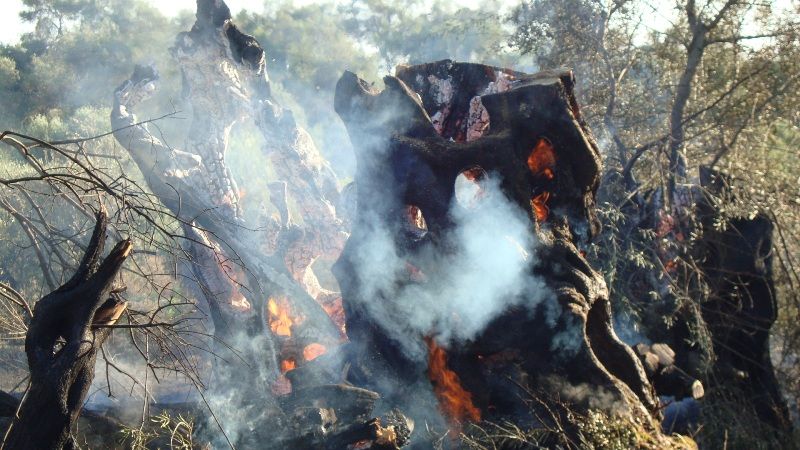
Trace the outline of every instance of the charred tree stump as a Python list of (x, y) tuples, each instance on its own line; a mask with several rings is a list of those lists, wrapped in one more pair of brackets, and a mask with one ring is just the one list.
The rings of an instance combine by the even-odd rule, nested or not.
[[(665, 373), (660, 367), (653, 375), (657, 394), (678, 399), (704, 393), (706, 403), (721, 402), (731, 415), (735, 415), (755, 433), (792, 432), (791, 419), (775, 375), (769, 352), (769, 332), (777, 317), (777, 309), (772, 269), (772, 236), (774, 225), (766, 215), (760, 214), (752, 218), (723, 216), (720, 206), (734, 200), (730, 176), (701, 165), (699, 185), (683, 188), (678, 205), (671, 210), (664, 209), (661, 191), (648, 192), (639, 217), (630, 220), (629, 229), (649, 230), (661, 238), (671, 240), (675, 247), (658, 245), (655, 249), (663, 265), (666, 279), (671, 278), (686, 287), (691, 298), (680, 299), (666, 288), (666, 281), (657, 274), (629, 272), (630, 298), (641, 298), (642, 326), (648, 338), (667, 343), (674, 351), (674, 367), (669, 378), (664, 378)], [(737, 429), (722, 422), (724, 418), (712, 405), (715, 415), (707, 420), (719, 426), (713, 429)], [(649, 346), (639, 345), (648, 372)], [(654, 303), (648, 294), (651, 290), (660, 292), (662, 298)], [(683, 428), (674, 431), (687, 432), (698, 423), (685, 423)], [(729, 436), (721, 434), (713, 438), (721, 443)], [(668, 326), (663, 319), (666, 315), (674, 318)], [(703, 383), (690, 382), (695, 378)]]
[(729, 390), (732, 395), (741, 401), (768, 427), (785, 432), (791, 432), (792, 423), (773, 368), (769, 348), (769, 333), (778, 313), (773, 275), (773, 223), (764, 213), (752, 218), (733, 218), (723, 230), (714, 225), (720, 220), (718, 204), (721, 199), (731, 196), (730, 179), (721, 173), (702, 167), (700, 181), (704, 192), (697, 205), (703, 235), (697, 250), (711, 295), (701, 306), (702, 316), (712, 337), (714, 358), (712, 369), (706, 376), (706, 383), (712, 390)]
[[(397, 75), (384, 77), (385, 89), (379, 92), (347, 71), (336, 85), (335, 107), (353, 140), (358, 164), (355, 180), (358, 206), (351, 237), (334, 269), (343, 293), (349, 338), (362, 349), (350, 373), (355, 383), (364, 383), (401, 404), (422, 378), (431, 377), (435, 348), (446, 347), (446, 363), (473, 404), (459, 420), (512, 416), (527, 408), (520, 403), (518, 385), (544, 391), (589, 407), (610, 407), (591, 403), (602, 390), (629, 407), (633, 414), (650, 420), (659, 416), (655, 394), (635, 353), (615, 336), (605, 281), (585, 260), (579, 248), (598, 230), (594, 207), (600, 164), (599, 152), (582, 120), (572, 90), (574, 82), (570, 71), (526, 75), (488, 66), (444, 61), (397, 69)], [(459, 206), (458, 185), (460, 176), (478, 185), (472, 188), (491, 205), (474, 209), (476, 216), (490, 210), (492, 202), (507, 202), (522, 218), (524, 231), (514, 239), (534, 242), (518, 264), (524, 286), (507, 295), (516, 298), (494, 314), (473, 336), (436, 342), (443, 330), (458, 334), (460, 326), (467, 325), (466, 313), (488, 299), (477, 297), (457, 310), (446, 311), (422, 326), (411, 320), (454, 295), (471, 296), (448, 283), (447, 266), (460, 263), (447, 257), (469, 243), (458, 237), (459, 222), (469, 207)], [(504, 245), (502, 238), (476, 259), (489, 257)], [(488, 273), (475, 273), (474, 278), (503, 276), (487, 265)], [(482, 234), (502, 233), (503, 223), (496, 229), (484, 229)], [(593, 392), (580, 398), (569, 392)], [(492, 194), (491, 178), (500, 192)]]
[[(287, 418), (273, 394), (273, 388), (285, 389), (287, 362), (305, 370), (304, 348), (312, 344), (329, 351), (342, 342), (341, 324), (333, 321), (324, 308), (338, 299), (338, 294), (322, 289), (311, 267), (318, 257), (336, 258), (348, 236), (333, 207), (338, 201), (337, 179), (307, 134), (271, 95), (264, 50), (254, 38), (240, 31), (233, 22), (228, 8), (222, 0), (197, 0), (196, 21), (189, 31), (179, 33), (171, 50), (183, 76), (183, 92), (193, 114), (184, 148), (177, 151), (152, 134), (146, 124), (138, 123), (133, 108), (155, 92), (158, 75), (153, 67), (137, 66), (131, 78), (123, 82), (115, 92), (111, 121), (117, 141), (128, 150), (155, 196), (180, 223), (183, 230), (181, 275), (213, 324), (217, 345), (211, 406), (226, 411), (226, 417), (220, 417), (221, 427), (241, 431), (227, 443), (246, 447), (263, 444), (272, 428), (287, 428)], [(237, 121), (252, 119), (265, 139), (264, 152), (268, 155), (278, 179), (270, 184), (270, 199), (278, 211), (280, 219), (245, 228), (239, 190), (226, 161), (229, 133)], [(291, 309), (291, 318), (303, 317), (285, 328), (291, 328), (291, 338), (272, 328), (273, 307), (279, 300)], [(294, 222), (288, 208), (290, 199), (301, 217)], [(209, 420), (210, 429), (218, 426)]]
[(74, 448), (73, 439), (70, 434), (80, 412), (94, 376), (95, 362), (98, 351), (112, 331), (111, 327), (125, 310), (127, 304), (114, 294), (123, 288), (114, 286), (114, 279), (132, 250), (132, 244), (126, 240), (118, 243), (105, 258), (101, 259), (106, 238), (106, 213), (99, 213), (90, 243), (77, 271), (69, 281), (37, 302), (26, 336), (25, 347), (31, 376), (29, 388), (22, 401), (18, 415), (12, 422), (4, 446), (11, 450), (32, 449), (30, 450)]

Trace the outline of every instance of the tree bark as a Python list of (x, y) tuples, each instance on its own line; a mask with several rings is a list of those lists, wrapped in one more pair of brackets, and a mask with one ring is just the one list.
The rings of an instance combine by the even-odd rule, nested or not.
[(71, 431), (80, 412), (94, 376), (94, 368), (97, 352), (112, 330), (109, 326), (114, 324), (127, 306), (115, 294), (114, 279), (132, 250), (131, 241), (122, 241), (101, 261), (106, 235), (106, 215), (102, 212), (97, 215), (97, 222), (89, 246), (75, 275), (66, 284), (37, 301), (26, 337), (25, 348), (31, 375), (30, 386), (22, 401), (18, 415), (10, 426), (5, 445), (9, 449), (49, 449), (72, 448)]
[[(383, 376), (393, 380), (400, 392), (383, 392), (401, 404), (427, 364), (407, 356), (398, 342), (415, 339), (414, 335), (390, 331), (395, 323), (406, 324), (401, 316), (380, 317), (370, 305), (383, 304), (390, 312), (405, 286), (437, 291), (439, 280), (394, 272), (376, 293), (364, 287), (375, 281), (361, 255), (372, 251), (374, 230), (388, 230), (400, 258), (432, 277), (444, 270), (436, 256), (452, 253), (451, 234), (455, 220), (450, 206), (455, 203), (454, 183), (462, 170), (477, 166), (498, 177), (502, 193), (528, 218), (527, 228), (539, 239), (535, 263), (525, 268), (548, 285), (553, 297), (530, 307), (523, 303), (503, 311), (472, 339), (448, 348), (447, 358), (480, 409), (494, 412), (492, 417), (506, 417), (521, 408), (510, 398), (518, 398), (508, 386), (498, 389), (499, 379), (515, 379), (551, 393), (570, 384), (606, 389), (638, 415), (649, 420), (658, 416), (657, 400), (634, 351), (618, 340), (612, 326), (607, 290), (602, 276), (591, 268), (578, 249), (597, 231), (594, 204), (600, 164), (598, 151), (583, 121), (572, 91), (574, 81), (570, 71), (525, 75), (487, 66), (441, 62), (398, 68), (396, 77), (385, 77), (386, 89), (380, 93), (347, 71), (336, 86), (335, 106), (356, 148), (358, 213), (350, 240), (335, 267), (345, 302), (348, 336), (364, 349), (351, 372), (363, 371), (362, 380), (379, 384)], [(556, 150), (553, 180), (543, 180), (532, 173), (530, 156), (544, 136)], [(421, 237), (404, 232), (404, 206), (415, 205), (424, 217), (427, 232)], [(541, 217), (532, 205), (532, 194), (549, 191), (549, 217)], [(561, 352), (553, 339), (566, 333), (576, 335), (575, 349)], [(547, 319), (551, 305), (559, 312)], [(494, 369), (487, 369), (490, 360), (498, 361)], [(474, 117), (481, 117), (480, 127), (475, 127)], [(424, 331), (415, 336), (422, 343)]]

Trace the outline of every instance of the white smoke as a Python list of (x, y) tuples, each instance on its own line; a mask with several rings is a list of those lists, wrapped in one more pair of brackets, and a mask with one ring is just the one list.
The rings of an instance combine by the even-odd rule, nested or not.
[[(377, 227), (370, 230), (354, 259), (354, 269), (363, 280), (361, 296), (366, 311), (395, 339), (410, 358), (418, 360), (427, 356), (421, 337), (434, 334), (440, 343), (457, 344), (475, 338), (494, 319), (511, 307), (524, 301), (531, 307), (543, 299), (546, 289), (543, 280), (531, 275), (530, 267), (534, 264), (538, 243), (531, 229), (531, 223), (522, 210), (506, 198), (499, 186), (499, 175), (493, 173), (481, 186), (481, 195), (468, 209), (453, 201), (450, 212), (454, 225), (450, 238), (453, 250), (450, 254), (426, 254), (423, 267), (435, 267), (436, 273), (423, 273), (421, 281), (395, 287), (396, 283), (409, 269), (406, 260), (402, 258), (389, 229)], [(381, 292), (392, 296), (386, 301), (376, 300)]]

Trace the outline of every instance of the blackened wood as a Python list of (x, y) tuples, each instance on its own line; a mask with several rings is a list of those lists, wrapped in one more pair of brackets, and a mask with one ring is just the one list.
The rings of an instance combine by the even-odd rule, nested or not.
[(17, 418), (11, 423), (5, 448), (13, 450), (32, 449), (59, 449), (73, 445), (71, 433), (94, 377), (94, 368), (97, 352), (111, 332), (111, 327), (96, 327), (95, 316), (114, 316), (125, 304), (112, 296), (113, 281), (133, 246), (128, 240), (118, 243), (105, 259), (100, 260), (106, 238), (106, 214), (102, 212), (97, 215), (97, 222), (87, 250), (77, 271), (69, 281), (37, 302), (26, 336), (25, 347), (31, 377), (30, 386), (22, 401)]
[[(493, 67), (441, 61), (434, 63), (398, 69), (397, 76), (384, 78), (385, 89), (379, 92), (352, 73), (345, 72), (336, 86), (335, 109), (344, 122), (355, 148), (358, 168), (355, 178), (358, 209), (350, 240), (333, 270), (342, 289), (349, 339), (361, 346), (363, 357), (350, 373), (359, 374), (359, 382), (382, 379), (397, 379), (396, 385), (414, 381), (425, 369), (408, 359), (363, 305), (367, 302), (393, 302), (392, 290), (361, 299), (362, 280), (354, 262), (371, 226), (397, 231), (399, 255), (426, 273), (436, 273), (436, 267), (425, 268), (424, 254), (446, 252), (446, 235), (453, 226), (450, 207), (453, 202), (455, 180), (463, 170), (479, 165), (486, 172), (499, 174), (501, 192), (526, 214), (539, 242), (537, 263), (528, 269), (547, 283), (562, 311), (556, 320), (548, 319), (542, 309), (509, 308), (472, 341), (448, 351), (448, 360), (481, 409), (496, 408), (504, 399), (517, 397), (496, 381), (521, 367), (521, 381), (541, 387), (556, 376), (568, 383), (602, 387), (622, 398), (645, 418), (659, 417), (656, 396), (634, 351), (617, 338), (612, 325), (607, 289), (603, 277), (584, 259), (579, 248), (598, 230), (594, 196), (599, 182), (600, 157), (598, 149), (582, 120), (573, 93), (574, 80), (570, 71), (551, 72), (535, 75), (513, 73), (512, 83), (500, 89), (487, 86), (482, 95), (480, 83), (495, 82), (509, 73)], [(543, 137), (555, 148), (557, 162), (553, 181), (545, 187), (550, 194), (550, 219), (539, 224), (531, 204), (532, 194), (540, 188), (526, 161), (532, 150)], [(411, 242), (402, 234), (401, 207), (415, 205), (424, 215), (428, 233), (421, 242)], [(489, 127), (467, 139), (463, 134), (464, 107), (477, 96), (488, 115)], [(569, 328), (576, 330), (575, 355), (568, 358), (550, 342)], [(431, 118), (442, 105), (442, 92), (452, 97), (445, 100), (452, 121), (434, 125)], [(485, 370), (485, 361), (504, 351), (513, 356), (497, 366), (500, 373)], [(511, 406), (499, 415), (513, 411)]]
[(287, 398), (282, 404), (284, 410), (289, 411), (307, 405), (324, 408), (333, 408), (341, 422), (346, 423), (368, 420), (380, 395), (372, 391), (348, 385), (338, 384), (340, 385), (324, 385), (295, 390)]
[(713, 389), (734, 388), (740, 392), (739, 399), (747, 403), (761, 421), (773, 428), (786, 431), (792, 429), (792, 422), (770, 359), (769, 336), (771, 328), (777, 319), (778, 311), (773, 272), (773, 241), (774, 224), (766, 214), (761, 213), (752, 218), (740, 217), (729, 220), (725, 229), (715, 226), (721, 220), (718, 202), (732, 196), (731, 181), (725, 174), (702, 167), (701, 180), (706, 195), (697, 203), (703, 235), (697, 251), (711, 291), (710, 299), (702, 304), (702, 316), (713, 339), (713, 349), (716, 359), (706, 384)]

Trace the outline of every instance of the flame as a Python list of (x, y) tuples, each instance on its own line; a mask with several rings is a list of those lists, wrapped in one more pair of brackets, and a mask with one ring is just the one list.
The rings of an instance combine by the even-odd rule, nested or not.
[(327, 350), (326, 347), (318, 343), (312, 343), (304, 347), (303, 352), (303, 356), (306, 361), (310, 361), (326, 353)]
[(530, 202), (533, 209), (535, 213), (536, 218), (538, 222), (543, 222), (547, 220), (549, 213), (549, 208), (547, 205), (547, 201), (549, 200), (550, 194), (549, 192), (545, 191), (533, 197)]
[(278, 336), (291, 336), (291, 328), (294, 322), (290, 316), (288, 303), (283, 298), (279, 301), (274, 298), (270, 298), (268, 301), (269, 325), (273, 333)]
[[(527, 164), (530, 170), (535, 177), (549, 181), (554, 179), (555, 175), (554, 170), (556, 162), (556, 157), (553, 146), (547, 138), (540, 138), (531, 152), (527, 160)], [(550, 193), (546, 191), (538, 194), (532, 198), (530, 202), (538, 222), (543, 222), (547, 220), (549, 213), (549, 208), (546, 204), (550, 198)]]
[(457, 374), (447, 367), (445, 350), (437, 345), (433, 338), (426, 338), (429, 352), (429, 359), (428, 376), (433, 384), (435, 393), (443, 413), (452, 421), (459, 424), (466, 420), (476, 422), (481, 420), (481, 412), (472, 402), (472, 394), (464, 389)]
[(271, 386), (271, 390), (274, 395), (280, 396), (289, 395), (292, 391), (292, 382), (286, 377), (285, 373), (296, 368), (296, 364), (294, 359), (285, 359), (280, 362), (280, 373), (277, 378), (273, 382)]
[(285, 373), (296, 368), (296, 363), (294, 359), (286, 359), (281, 361), (281, 368), (280, 366), (281, 373)]
[(551, 143), (545, 138), (540, 138), (528, 157), (527, 164), (531, 172), (536, 176), (541, 176), (548, 180), (552, 180), (554, 177), (554, 170), (556, 162), (555, 152)]

